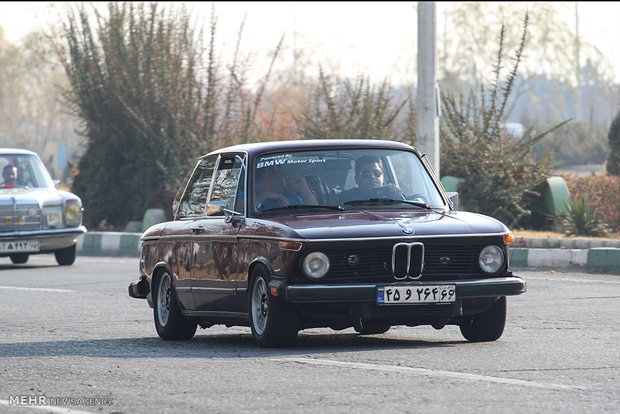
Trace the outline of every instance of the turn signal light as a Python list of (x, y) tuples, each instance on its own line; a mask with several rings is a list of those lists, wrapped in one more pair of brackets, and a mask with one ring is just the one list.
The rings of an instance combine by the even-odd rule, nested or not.
[(277, 287), (270, 287), (270, 291), (272, 296), (278, 296), (278, 291)]
[(302, 246), (302, 242), (290, 241), (280, 241), (279, 244), (279, 248), (283, 250), (299, 251), (300, 250)]
[(515, 241), (514, 236), (511, 234), (506, 234), (505, 236), (504, 234), (504, 239), (505, 243), (510, 243)]

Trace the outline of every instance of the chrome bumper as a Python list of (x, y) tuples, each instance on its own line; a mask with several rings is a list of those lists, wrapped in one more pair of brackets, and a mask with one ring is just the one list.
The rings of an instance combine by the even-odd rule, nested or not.
[(396, 283), (383, 284), (339, 285), (290, 285), (284, 281), (272, 280), (269, 287), (277, 289), (277, 296), (288, 302), (302, 303), (321, 302), (355, 302), (376, 301), (377, 295), (377, 287), (402, 286), (408, 286), (417, 287), (431, 285), (456, 285), (456, 298), (461, 299), (467, 299), (518, 295), (526, 292), (527, 287), (524, 279), (518, 276), (510, 276), (512, 277), (493, 278), (468, 280)]
[[(55, 229), (48, 229), (21, 231), (0, 232), (0, 242), (8, 242), (31, 241), (35, 240), (39, 242), (39, 251), (29, 252), (23, 252), (33, 254), (50, 251), (63, 248), (68, 247), (76, 243), (78, 236), (87, 232), (86, 226)], [(7, 255), (8, 253), (0, 251), (0, 255)]]

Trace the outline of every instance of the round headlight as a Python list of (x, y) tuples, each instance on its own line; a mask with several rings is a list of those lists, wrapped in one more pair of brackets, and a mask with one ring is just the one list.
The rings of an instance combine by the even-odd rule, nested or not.
[(303, 271), (306, 276), (311, 279), (318, 279), (324, 276), (329, 270), (330, 263), (328, 257), (324, 253), (318, 252), (312, 252), (303, 259), (302, 266)]
[(479, 265), (482, 270), (486, 273), (490, 273), (490, 274), (498, 272), (502, 267), (504, 263), (504, 253), (498, 246), (494, 245), (488, 245), (481, 250), (479, 257)]
[(82, 216), (82, 208), (78, 200), (71, 199), (65, 202), (65, 221), (67, 226), (78, 226), (81, 224)]

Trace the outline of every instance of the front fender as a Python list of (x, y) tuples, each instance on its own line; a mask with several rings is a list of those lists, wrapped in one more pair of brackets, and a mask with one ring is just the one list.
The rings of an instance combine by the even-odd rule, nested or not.
[(173, 284), (176, 288), (176, 283), (174, 275), (172, 268), (170, 264), (166, 262), (157, 262), (154, 267), (151, 274), (146, 274), (147, 281), (149, 284), (149, 292), (146, 298), (150, 307), (153, 307), (153, 301), (155, 286), (155, 282), (156, 276), (165, 270), (171, 275), (171, 279)]

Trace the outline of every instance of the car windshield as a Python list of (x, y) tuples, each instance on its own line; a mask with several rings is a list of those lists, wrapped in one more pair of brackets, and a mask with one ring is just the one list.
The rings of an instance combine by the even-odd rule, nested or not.
[(0, 182), (0, 191), (15, 188), (53, 188), (54, 185), (46, 169), (38, 157), (30, 154), (0, 154), (0, 169), (2, 172), (2, 179)]
[(253, 168), (254, 191), (252, 203), (254, 211), (258, 213), (274, 210), (282, 210), (302, 209), (306, 206), (323, 206), (329, 208), (342, 206), (346, 209), (361, 205), (365, 208), (383, 208), (387, 205), (400, 208), (421, 208), (444, 207), (445, 203), (419, 157), (413, 152), (397, 150), (377, 149), (340, 149), (334, 150), (289, 152), (265, 154), (256, 158)]

